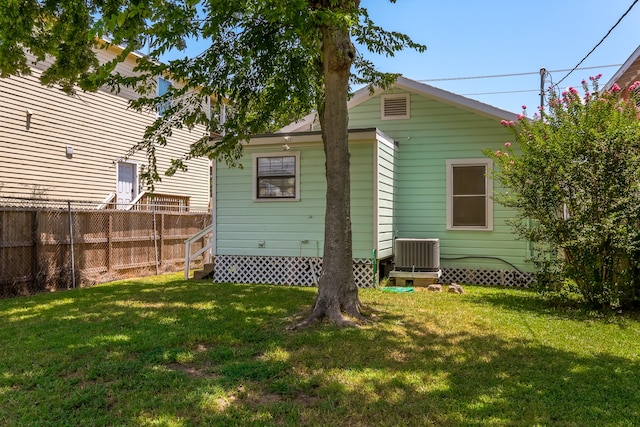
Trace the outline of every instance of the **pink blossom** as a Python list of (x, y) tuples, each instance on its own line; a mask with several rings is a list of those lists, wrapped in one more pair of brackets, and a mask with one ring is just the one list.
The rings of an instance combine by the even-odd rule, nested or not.
[(527, 106), (526, 105), (522, 105), (522, 110), (526, 110), (527, 108)]
[(632, 92), (636, 90), (640, 85), (640, 81), (635, 81), (629, 88), (630, 91)]
[(507, 148), (511, 146), (511, 142), (505, 142), (505, 147), (507, 147)]
[(497, 150), (495, 153), (496, 156), (499, 157), (503, 154), (502, 153), (500, 150)]
[(514, 126), (515, 122), (514, 124), (514, 121), (509, 121), (508, 124), (508, 126)]
[(509, 164), (512, 165), (516, 164), (515, 163), (514, 160), (510, 160)]
[(578, 91), (573, 87), (569, 87), (568, 90), (571, 94), (575, 94), (574, 95), (578, 93)]
[(583, 86), (584, 85), (587, 83), (586, 80), (583, 79), (581, 82)]
[(618, 93), (621, 89), (617, 83), (614, 83), (614, 84), (611, 89), (612, 92), (614, 93)]
[(596, 75), (596, 79), (598, 79), (599, 80), (602, 76), (602, 74), (600, 73)]
[(508, 152), (504, 152), (502, 153), (505, 157), (509, 157), (509, 153)]
[(517, 114), (518, 121), (519, 120), (523, 120), (525, 117), (525, 115), (521, 114)]
[(503, 119), (502, 121), (501, 119), (501, 124), (504, 126), (508, 126), (508, 122), (507, 121)]

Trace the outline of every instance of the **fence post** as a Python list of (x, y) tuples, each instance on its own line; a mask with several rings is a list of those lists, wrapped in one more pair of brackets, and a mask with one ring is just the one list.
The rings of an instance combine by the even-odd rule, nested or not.
[(74, 288), (76, 287), (75, 272), (74, 251), (73, 230), (73, 221), (71, 209), (71, 202), (69, 201), (67, 202), (69, 221), (69, 231), (70, 245), (71, 265), (72, 283), (72, 287)]
[(166, 251), (164, 251), (164, 238), (165, 232), (164, 234), (165, 224), (165, 213), (163, 212), (161, 213), (159, 235), (160, 244), (159, 249), (160, 253), (160, 257), (159, 255), (161, 265), (163, 265), (164, 256)]
[(159, 261), (157, 233), (156, 211), (156, 207), (154, 203), (153, 208), (153, 239), (154, 243), (155, 263), (156, 275), (160, 274), (159, 273)]
[(112, 271), (112, 263), (113, 247), (112, 249), (113, 241), (113, 213), (110, 211), (108, 214), (108, 219), (107, 242), (107, 271), (110, 272)]
[(39, 285), (38, 281), (40, 257), (40, 249), (41, 237), (39, 231), (40, 215), (41, 217), (40, 211), (36, 208), (33, 212), (32, 235), (33, 243), (34, 251), (33, 249), (32, 268), (32, 283), (36, 289)]

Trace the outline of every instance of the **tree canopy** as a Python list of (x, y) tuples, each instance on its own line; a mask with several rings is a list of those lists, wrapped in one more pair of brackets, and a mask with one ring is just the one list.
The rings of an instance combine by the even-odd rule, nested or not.
[[(64, 91), (93, 90), (105, 85), (115, 92), (124, 87), (135, 88), (141, 96), (130, 105), (138, 110), (155, 109), (169, 105), (132, 150), (145, 150), (149, 158), (148, 182), (161, 178), (155, 167), (155, 149), (167, 144), (172, 127), (201, 125), (224, 136), (212, 145), (208, 134), (195, 143), (183, 158), (174, 160), (171, 172), (186, 168), (185, 159), (204, 155), (233, 164), (241, 152), (240, 141), (250, 140), (251, 135), (271, 131), (315, 110), (320, 119), (327, 160), (327, 200), (323, 273), (319, 282), (319, 290), (310, 319), (327, 316), (338, 323), (344, 323), (341, 311), (359, 317), (359, 302), (352, 276), (347, 101), (351, 84), (367, 84), (387, 87), (398, 76), (379, 72), (355, 45), (377, 54), (389, 56), (406, 47), (424, 51), (425, 47), (403, 34), (385, 30), (375, 24), (359, 0), (85, 0), (0, 0), (0, 77), (29, 73), (26, 51), (41, 60), (51, 56), (53, 63), (42, 75), (42, 84), (59, 85)], [(135, 76), (124, 76), (114, 72), (116, 65), (132, 52), (140, 50), (148, 52), (138, 60)], [(108, 63), (98, 63), (94, 48), (105, 48), (111, 44), (125, 47), (118, 58)], [(163, 96), (155, 96), (155, 81), (158, 76), (166, 76), (180, 83), (171, 87)], [(228, 106), (224, 122), (218, 115), (210, 119), (202, 107), (205, 99), (212, 99), (219, 113), (223, 105)], [(174, 55), (195, 41), (205, 47), (198, 55)], [(171, 52), (174, 59), (160, 61)], [(102, 39), (108, 40), (107, 45), (98, 42)]]
[[(93, 1), (63, 0), (0, 0), (0, 76), (28, 74), (30, 70), (26, 50), (40, 60), (50, 57), (54, 62), (43, 74), (41, 80), (44, 85), (59, 85), (64, 91), (91, 90), (106, 85), (117, 91), (123, 86), (135, 88), (142, 96), (131, 105), (139, 109), (155, 109), (173, 99), (173, 103), (137, 149), (148, 149), (155, 143), (166, 144), (160, 121), (181, 125), (206, 124), (212, 132), (226, 135), (212, 150), (206, 140), (193, 146), (190, 155), (210, 155), (231, 160), (238, 154), (236, 143), (257, 134), (273, 130), (319, 108), (322, 103), (325, 89), (322, 66), (322, 28), (344, 28), (358, 45), (378, 54), (391, 55), (406, 47), (424, 50), (424, 46), (413, 42), (404, 34), (386, 31), (374, 24), (359, 1), (263, 0), (150, 1), (99, 0)], [(350, 84), (374, 84), (386, 86), (395, 81), (396, 75), (379, 72), (363, 53), (355, 51)], [(217, 120), (209, 121), (201, 109), (184, 107), (199, 104), (190, 98), (204, 99), (211, 96), (218, 107), (227, 102), (230, 107), (224, 124)], [(144, 51), (145, 55), (138, 61), (135, 77), (114, 74), (115, 65), (133, 51)], [(126, 48), (116, 60), (99, 65), (94, 48), (107, 48), (112, 44)], [(181, 83), (161, 98), (156, 97), (154, 82), (157, 76), (167, 76)], [(180, 55), (189, 45), (196, 44), (204, 49), (195, 56)], [(169, 53), (174, 60), (162, 61)], [(98, 43), (101, 38), (108, 40), (107, 44)]]

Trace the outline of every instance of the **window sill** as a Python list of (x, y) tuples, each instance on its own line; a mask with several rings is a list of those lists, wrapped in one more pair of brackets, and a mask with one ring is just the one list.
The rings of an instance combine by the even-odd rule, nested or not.
[(493, 231), (493, 227), (449, 227), (451, 226), (447, 227), (446, 228), (447, 231)]
[(252, 201), (255, 202), (259, 203), (272, 202), (276, 202), (280, 203), (283, 202), (299, 202), (301, 198), (253, 198)]

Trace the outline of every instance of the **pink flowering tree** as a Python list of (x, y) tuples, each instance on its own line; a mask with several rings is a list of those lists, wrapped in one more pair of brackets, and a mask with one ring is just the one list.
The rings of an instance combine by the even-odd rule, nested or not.
[(608, 91), (600, 90), (597, 76), (582, 83), (582, 92), (570, 87), (560, 95), (551, 90), (548, 111), (541, 110), (528, 119), (525, 106), (517, 122), (501, 122), (514, 133), (512, 141), (504, 143), (499, 149), (485, 152), (496, 164), (494, 176), (504, 190), (495, 193), (496, 200), (505, 206), (514, 208), (517, 214), (511, 221), (516, 233), (533, 244), (535, 255), (533, 259), (540, 271), (538, 283), (544, 291), (565, 291), (569, 288), (576, 290), (591, 304), (612, 308), (640, 306), (640, 124), (638, 108), (640, 81), (629, 87), (629, 99), (621, 98), (621, 88), (615, 85)]

